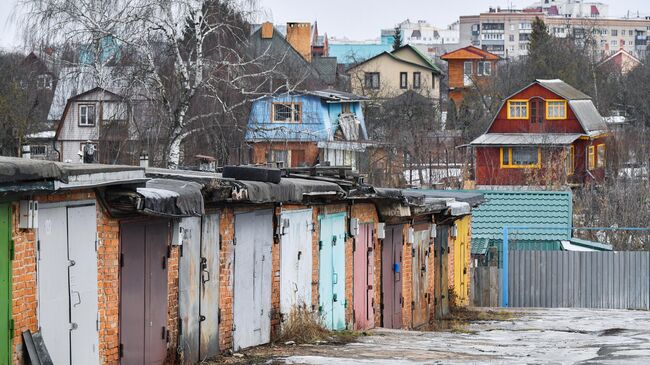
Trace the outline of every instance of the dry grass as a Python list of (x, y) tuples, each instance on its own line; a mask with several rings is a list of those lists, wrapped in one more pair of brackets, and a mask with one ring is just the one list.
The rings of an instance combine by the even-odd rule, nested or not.
[(282, 328), (280, 336), (277, 341), (281, 343), (292, 341), (298, 344), (311, 344), (320, 341), (329, 341), (332, 336), (332, 332), (326, 329), (323, 324), (322, 319), (318, 313), (300, 307), (291, 311), (287, 318), (282, 324)]

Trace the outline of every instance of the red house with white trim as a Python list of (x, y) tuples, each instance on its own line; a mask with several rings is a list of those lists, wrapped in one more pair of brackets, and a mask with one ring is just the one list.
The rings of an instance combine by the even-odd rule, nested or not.
[(607, 125), (589, 96), (560, 80), (537, 80), (504, 100), (486, 133), (471, 142), (474, 152), (476, 185), (485, 187), (496, 186), (535, 186), (580, 185), (590, 182), (602, 181), (605, 177)]

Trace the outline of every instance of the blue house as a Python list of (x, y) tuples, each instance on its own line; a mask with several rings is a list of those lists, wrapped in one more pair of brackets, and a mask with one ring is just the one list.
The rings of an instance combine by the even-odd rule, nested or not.
[(263, 97), (254, 101), (248, 120), (246, 141), (253, 146), (251, 162), (259, 164), (277, 162), (286, 167), (298, 167), (318, 165), (347, 166), (357, 170), (360, 156), (369, 145), (361, 103), (367, 98), (352, 94), (333, 90), (293, 92)]

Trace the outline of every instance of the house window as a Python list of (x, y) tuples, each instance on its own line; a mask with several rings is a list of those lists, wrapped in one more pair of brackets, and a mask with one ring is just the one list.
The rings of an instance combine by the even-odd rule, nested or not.
[(557, 120), (566, 119), (566, 100), (548, 100), (546, 103), (546, 118), (549, 120)]
[(421, 87), (421, 73), (419, 72), (414, 72), (413, 75), (413, 88), (416, 89), (420, 89)]
[(78, 126), (94, 126), (96, 118), (96, 111), (94, 105), (87, 104), (79, 105), (79, 119)]
[(503, 147), (501, 150), (501, 168), (541, 168), (541, 149), (538, 147)]
[(289, 151), (285, 150), (271, 150), (269, 155), (267, 157), (267, 161), (269, 162), (282, 163), (284, 167), (288, 166), (289, 158)]
[(380, 87), (380, 74), (377, 72), (367, 72), (365, 73), (365, 77), (364, 84), (366, 89), (379, 89)]
[(97, 163), (98, 161), (97, 144), (95, 143), (81, 143), (80, 145), (80, 149), (82, 157), (82, 162), (85, 163)]
[(507, 114), (508, 119), (528, 119), (528, 100), (509, 100), (508, 103), (508, 116)]
[(611, 36), (618, 36), (618, 30), (614, 29), (612, 29), (611, 32)]
[(544, 101), (540, 99), (534, 99), (530, 101), (531, 115), (530, 120), (531, 118), (531, 123), (542, 123), (544, 118), (543, 119), (543, 115)]
[(273, 122), (288, 123), (300, 123), (302, 119), (302, 113), (301, 103), (273, 103)]
[(541, 149), (537, 147), (513, 147), (509, 148), (500, 148), (501, 168), (541, 168)]
[(44, 75), (39, 75), (37, 79), (37, 88), (40, 89), (46, 89), (51, 90), (52, 88), (52, 78), (51, 76), (47, 74), (42, 74)]
[(595, 147), (593, 146), (589, 146), (588, 149), (588, 169), (590, 170), (594, 170), (595, 168)]
[(464, 85), (466, 86), (470, 86), (472, 82), (472, 70), (473, 66), (471, 61), (465, 61), (464, 64), (463, 70), (464, 74)]
[(402, 89), (406, 89), (408, 86), (408, 76), (407, 72), (400, 72), (400, 88)]
[(596, 166), (597, 168), (601, 168), (605, 167), (606, 161), (606, 146), (603, 144), (601, 144), (596, 146)]
[(45, 156), (47, 150), (45, 145), (30, 145), (30, 152), (32, 156)]
[(483, 76), (490, 76), (491, 74), (491, 63), (489, 62), (478, 62), (477, 66), (478, 66), (477, 74)]
[(566, 161), (566, 169), (567, 175), (573, 175), (575, 170), (575, 152), (574, 147), (572, 144), (567, 152)]

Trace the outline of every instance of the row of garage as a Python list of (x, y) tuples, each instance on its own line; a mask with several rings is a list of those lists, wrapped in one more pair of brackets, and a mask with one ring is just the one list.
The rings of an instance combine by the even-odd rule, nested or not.
[(245, 180), (212, 173), (97, 165), (76, 165), (0, 158), (0, 245), (5, 255), (0, 255), (0, 278), (9, 295), (0, 315), (0, 363), (24, 362), (30, 355), (23, 339), (43, 339), (40, 354), (56, 364), (131, 364), (196, 363), (222, 353), (267, 343), (278, 337), (291, 311), (299, 307), (318, 313), (326, 327), (333, 330), (381, 328), (425, 328), (449, 310), (449, 288), (460, 305), (468, 302), (471, 208), (482, 201), (479, 195), (469, 197), (374, 188), (355, 178), (335, 178), (312, 173), (284, 171), (280, 182)]

